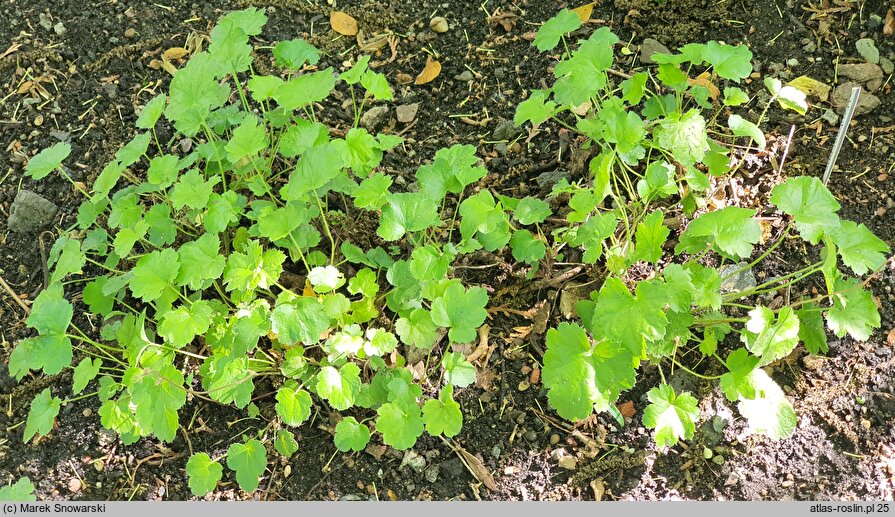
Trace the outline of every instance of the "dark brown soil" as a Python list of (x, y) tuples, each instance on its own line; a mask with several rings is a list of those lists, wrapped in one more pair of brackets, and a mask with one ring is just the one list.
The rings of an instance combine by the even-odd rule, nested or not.
[[(701, 395), (703, 422), (693, 441), (659, 452), (640, 420), (647, 390), (658, 374), (645, 366), (636, 387), (621, 398), (632, 403), (637, 414), (621, 429), (604, 415), (571, 426), (549, 410), (539, 384), (519, 390), (543, 354), (542, 336), (511, 346), (513, 328), (534, 323), (514, 312), (494, 312), (489, 337), (497, 347), (475, 385), (458, 393), (466, 421), (457, 443), (479, 457), (496, 482), (492, 491), (476, 479), (442, 441), (426, 437), (407, 454), (378, 446), (350, 456), (337, 452), (332, 442), (330, 417), (321, 409), (297, 434), (300, 450), (289, 462), (271, 464), (255, 497), (263, 499), (536, 499), (892, 499), (895, 487), (895, 352), (887, 335), (895, 326), (895, 264), (891, 262), (871, 285), (881, 308), (883, 328), (864, 344), (847, 339), (831, 341), (828, 358), (791, 357), (776, 367), (773, 375), (794, 402), (800, 420), (795, 436), (780, 442), (745, 434), (745, 424), (715, 386), (679, 371), (670, 380)], [(326, 51), (322, 66), (340, 66), (354, 42), (334, 38), (328, 26), (329, 6), (297, 0), (167, 1), (166, 6), (133, 0), (93, 3), (47, 0), (0, 0), (0, 51), (11, 48), (0, 61), (0, 267), (0, 276), (28, 301), (43, 287), (40, 236), (6, 231), (9, 206), (19, 188), (37, 192), (59, 205), (55, 229), (71, 226), (79, 200), (68, 183), (54, 176), (37, 183), (23, 177), (23, 162), (37, 151), (63, 139), (74, 146), (68, 165), (75, 180), (90, 183), (116, 149), (133, 135), (136, 108), (167, 87), (169, 75), (148, 65), (169, 47), (182, 46), (190, 32), (206, 33), (223, 12), (251, 5), (266, 7), (270, 20), (259, 43), (302, 36)], [(536, 52), (524, 35), (559, 9), (557, 2), (530, 0), (486, 2), (487, 13), (475, 2), (339, 1), (369, 34), (390, 29), (401, 33), (395, 59), (381, 67), (394, 85), (399, 74), (417, 75), (431, 50), (438, 53), (443, 67), (440, 77), (427, 87), (395, 86), (395, 105), (418, 102), (421, 110), (411, 127), (392, 120), (384, 131), (404, 134), (406, 151), (390, 154), (384, 165), (390, 173), (409, 175), (437, 149), (457, 142), (476, 145), (489, 170), (488, 187), (513, 196), (539, 192), (535, 177), (544, 172), (582, 174), (573, 158), (548, 167), (568, 139), (558, 127), (546, 125), (530, 140), (496, 142), (493, 133), (531, 89), (540, 87), (555, 57)], [(22, 310), (4, 291), (0, 300), (0, 485), (27, 474), (36, 484), (38, 497), (58, 499), (190, 499), (183, 466), (191, 448), (220, 454), (235, 437), (259, 424), (235, 409), (194, 400), (181, 411), (182, 432), (170, 445), (147, 439), (126, 447), (100, 426), (94, 399), (65, 405), (54, 431), (38, 443), (22, 443), (23, 424), (32, 396), (49, 384), (68, 385), (69, 373), (50, 379), (27, 378), (18, 386), (6, 373), (6, 357), (17, 341), (29, 335)], [(884, 17), (889, 4), (879, 0), (863, 2), (753, 2), (609, 0), (599, 3), (583, 33), (606, 23), (635, 51), (615, 65), (624, 72), (640, 66), (636, 45), (650, 36), (673, 48), (687, 42), (715, 39), (750, 44), (760, 76), (771, 73), (785, 79), (805, 75), (835, 85), (835, 63), (860, 62), (853, 42), (871, 36), (884, 56), (892, 57), (895, 43), (870, 16)], [(879, 93), (883, 106), (856, 119), (830, 186), (843, 205), (842, 216), (864, 223), (894, 248), (895, 101), (890, 76)], [(465, 280), (492, 289), (492, 306), (524, 311), (541, 306), (551, 325), (560, 319), (556, 288), (531, 289), (524, 272), (491, 255), (471, 256), (464, 265)], [(819, 102), (804, 119), (773, 110), (765, 131), (785, 137), (793, 123), (797, 133), (786, 168), (789, 174), (820, 175), (838, 129), (819, 117), (830, 105)], [(765, 276), (806, 262), (802, 248), (782, 246), (766, 263)], [(223, 484), (209, 499), (245, 499), (227, 472)], [(451, 30), (438, 36), (427, 29), (431, 14), (447, 16)], [(499, 11), (519, 15), (510, 31), (488, 19)], [(760, 191), (762, 169), (753, 178), (741, 177), (741, 187)], [(578, 458), (574, 471), (558, 466), (563, 454)], [(345, 125), (344, 114), (330, 109), (331, 127)], [(745, 84), (753, 94), (762, 90), (761, 77)], [(264, 414), (272, 403), (263, 397), (257, 401)], [(81, 314), (79, 324), (90, 330), (94, 324)], [(465, 70), (474, 73), (471, 81), (457, 79)], [(562, 268), (544, 272), (558, 277)]]

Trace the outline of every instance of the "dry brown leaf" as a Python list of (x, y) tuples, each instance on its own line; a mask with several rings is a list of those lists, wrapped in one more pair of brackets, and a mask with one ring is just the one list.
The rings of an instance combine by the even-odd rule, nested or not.
[(895, 346), (895, 328), (893, 328), (888, 332), (887, 337), (887, 343), (891, 346)]
[(578, 15), (582, 23), (586, 23), (591, 17), (595, 4), (594, 2), (587, 4), (571, 9), (571, 11)]
[(498, 11), (493, 15), (488, 18), (488, 24), (499, 24), (507, 33), (514, 28), (518, 17), (515, 13)]
[(688, 82), (691, 86), (695, 85), (702, 86), (709, 90), (709, 94), (712, 100), (716, 100), (720, 94), (719, 89), (711, 82), (709, 72), (704, 72), (695, 79), (687, 78)]
[(472, 474), (490, 490), (496, 490), (496, 485), (493, 478), (488, 470), (479, 456), (470, 453), (458, 445), (454, 444), (454, 450), (461, 458)]
[(623, 417), (628, 418), (633, 417), (636, 413), (633, 402), (631, 401), (626, 401), (616, 405), (617, 408)]
[(173, 47), (164, 51), (163, 56), (163, 60), (171, 62), (182, 59), (187, 56), (189, 52), (186, 48), (180, 47)]
[(355, 36), (358, 32), (358, 27), (356, 19), (346, 13), (339, 11), (333, 11), (330, 16), (330, 23), (333, 30), (341, 35), (350, 36)]
[(891, 7), (887, 12), (884, 23), (883, 28), (883, 34), (890, 36), (895, 35), (895, 13)]
[(429, 56), (424, 68), (416, 78), (414, 82), (415, 85), (421, 85), (429, 83), (439, 76), (442, 68), (441, 64), (437, 61), (433, 60), (431, 56)]
[(595, 501), (601, 501), (605, 493), (605, 486), (602, 478), (598, 478), (591, 481), (590, 485), (594, 493)]
[(382, 49), (389, 44), (389, 38), (390, 34), (375, 35), (369, 39), (365, 39), (363, 31), (359, 30), (356, 37), (359, 49), (364, 52), (372, 53)]

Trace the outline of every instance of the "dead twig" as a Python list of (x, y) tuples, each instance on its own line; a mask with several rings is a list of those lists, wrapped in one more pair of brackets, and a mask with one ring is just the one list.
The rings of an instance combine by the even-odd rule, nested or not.
[(18, 295), (0, 275), (0, 284), (3, 288), (16, 303), (24, 310), (26, 314), (30, 315), (31, 310), (30, 308)]

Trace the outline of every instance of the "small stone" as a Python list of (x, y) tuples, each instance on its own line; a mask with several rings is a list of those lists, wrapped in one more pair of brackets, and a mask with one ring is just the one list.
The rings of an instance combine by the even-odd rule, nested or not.
[(827, 109), (820, 117), (831, 125), (836, 125), (839, 121), (839, 117), (834, 111)]
[[(844, 112), (848, 104), (851, 94), (852, 88), (860, 85), (853, 82), (849, 82), (841, 85), (835, 89), (831, 97), (831, 102), (836, 109), (840, 112)], [(861, 94), (855, 113), (857, 115), (868, 114), (880, 106), (881, 100), (876, 96), (867, 92)]]
[(820, 369), (824, 364), (826, 360), (821, 357), (813, 355), (808, 355), (802, 358), (803, 363), (806, 369), (814, 371)]
[(360, 126), (366, 129), (373, 131), (384, 125), (389, 113), (389, 108), (385, 106), (375, 106), (366, 111), (362, 116), (360, 120)]
[(528, 380), (523, 380), (519, 382), (518, 387), (518, 391), (523, 392), (527, 391), (530, 387), (531, 385)]
[(756, 286), (756, 280), (752, 271), (744, 261), (740, 263), (727, 265), (721, 268), (719, 272), (721, 277), (725, 279), (722, 283), (721, 290), (723, 294), (745, 291)]
[(813, 40), (809, 40), (803, 44), (803, 50), (807, 53), (812, 53), (816, 51), (816, 45), (814, 41)]
[(876, 14), (871, 14), (866, 22), (866, 27), (872, 31), (878, 29), (882, 25), (883, 21), (882, 17)]
[(714, 452), (710, 448), (706, 447), (704, 447), (703, 452), (703, 457), (706, 459), (710, 459), (714, 456)]
[(493, 70), (493, 74), (496, 79), (501, 79), (505, 78), (506, 74), (505, 69), (502, 67), (497, 67)]
[(882, 85), (884, 74), (880, 66), (870, 63), (862, 63), (858, 64), (848, 64), (840, 65), (838, 70), (841, 75), (855, 82), (865, 85), (867, 90), (872, 92), (876, 90)]
[(724, 456), (720, 455), (716, 455), (710, 460), (712, 461), (718, 465), (723, 465), (725, 461), (725, 460)]
[(44, 119), (43, 115), (38, 115), (34, 118), (33, 123), (35, 126), (39, 127), (43, 125)]
[(790, 480), (783, 480), (785, 481), (781, 482), (781, 486), (784, 488), (788, 488), (794, 485), (794, 481)]
[(27, 190), (21, 190), (17, 194), (10, 208), (10, 214), (7, 222), (7, 226), (11, 231), (19, 233), (25, 233), (37, 230), (48, 224), (56, 214), (58, 209), (54, 203), (35, 193)]
[(640, 49), (640, 61), (645, 64), (655, 64), (652, 58), (652, 54), (659, 53), (670, 54), (669, 49), (659, 41), (652, 38), (645, 38), (641, 44)]
[(573, 456), (564, 456), (560, 458), (558, 463), (560, 467), (569, 470), (575, 470), (577, 467), (577, 459)]
[(533, 443), (537, 441), (537, 435), (534, 431), (530, 430), (526, 430), (523, 434), (524, 439), (528, 442)]
[(77, 478), (71, 478), (68, 482), (68, 488), (70, 492), (75, 493), (79, 492), (82, 487), (82, 482)]
[(799, 63), (798, 59), (794, 58), (791, 58), (786, 61), (787, 66), (792, 67), (796, 67), (800, 64)]
[(435, 17), (430, 20), (429, 26), (432, 31), (438, 33), (446, 33), (449, 29), (449, 25), (445, 17)]
[(878, 217), (884, 217), (887, 211), (885, 207), (880, 207), (875, 211), (875, 215)]
[(68, 31), (62, 22), (57, 22), (53, 27), (54, 32), (58, 35), (62, 36)]
[(866, 430), (870, 430), (871, 426), (871, 422), (867, 419), (861, 418), (860, 421), (861, 426)]
[(99, 459), (95, 459), (92, 463), (93, 468), (98, 472), (102, 472), (104, 470), (105, 466), (104, 462)]
[(889, 75), (895, 72), (895, 63), (888, 58), (884, 57), (880, 57), (879, 65), (885, 75)]
[(493, 140), (497, 141), (506, 140), (511, 140), (516, 132), (517, 129), (513, 122), (509, 120), (503, 120), (498, 123), (493, 132), (492, 135)]
[(115, 99), (117, 96), (117, 86), (113, 83), (108, 83), (101, 86), (106, 95), (111, 99)]
[(474, 78), (474, 76), (471, 71), (467, 70), (465, 70), (460, 74), (456, 75), (454, 78), (459, 81), (466, 82), (471, 82)]
[(408, 123), (412, 122), (415, 118), (417, 114), (419, 107), (418, 103), (409, 104), (401, 105), (396, 108), (396, 116), (398, 121), (402, 123)]
[(554, 445), (558, 444), (560, 440), (560, 436), (558, 434), (554, 433), (550, 435), (549, 439), (550, 445)]
[(881, 182), (887, 180), (888, 176), (886, 173), (882, 173), (877, 176), (877, 180)]
[(132, 38), (136, 37), (137, 33), (137, 31), (133, 28), (129, 28), (125, 30), (124, 35), (127, 38)]
[(424, 475), (426, 480), (431, 483), (435, 483), (437, 481), (440, 471), (439, 465), (430, 465), (425, 471)]
[(92, 409), (90, 408), (86, 408), (82, 411), (82, 415), (85, 417), (90, 417), (92, 414)]
[(880, 59), (880, 55), (879, 51), (876, 47), (873, 39), (867, 38), (862, 38), (857, 41), (855, 45), (858, 52), (868, 63), (878, 64)]
[(98, 442), (101, 447), (107, 447), (113, 444), (117, 441), (117, 434), (113, 431), (101, 427), (97, 434), (97, 438)]

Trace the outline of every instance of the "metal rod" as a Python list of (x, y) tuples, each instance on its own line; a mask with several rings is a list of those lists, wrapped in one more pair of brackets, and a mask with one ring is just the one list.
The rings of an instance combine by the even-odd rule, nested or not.
[(843, 115), (838, 134), (830, 157), (827, 164), (823, 177), (823, 184), (826, 185), (828, 181), (842, 148), (850, 122), (856, 110), (862, 89), (859, 85), (852, 88), (849, 103)]

